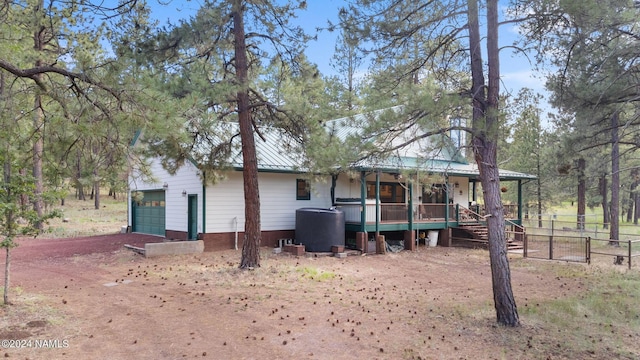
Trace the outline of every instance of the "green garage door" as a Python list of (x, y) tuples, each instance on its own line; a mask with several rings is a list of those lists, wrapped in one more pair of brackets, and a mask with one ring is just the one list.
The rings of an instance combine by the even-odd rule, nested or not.
[(144, 196), (141, 201), (133, 201), (132, 208), (132, 231), (140, 233), (160, 235), (161, 236), (165, 236), (165, 195), (164, 191), (143, 191)]

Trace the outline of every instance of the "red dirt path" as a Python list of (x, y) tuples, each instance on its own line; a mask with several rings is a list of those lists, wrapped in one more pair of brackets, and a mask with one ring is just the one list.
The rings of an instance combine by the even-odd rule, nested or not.
[[(0, 340), (58, 340), (57, 347), (0, 347), (0, 358), (19, 359), (250, 359), (544, 359), (571, 359), (634, 358), (622, 354), (640, 355), (632, 338), (612, 331), (601, 336), (605, 343), (616, 341), (619, 352), (601, 346), (589, 351), (577, 350), (570, 333), (523, 319), (523, 326), (517, 330), (495, 326), (488, 253), (482, 250), (420, 246), (417, 250), (384, 255), (350, 256), (344, 259), (332, 257), (296, 257), (285, 254), (274, 255), (269, 248), (262, 248), (261, 268), (251, 271), (238, 270), (240, 251), (228, 250), (192, 255), (146, 258), (123, 248), (124, 244), (142, 247), (144, 243), (162, 241), (158, 237), (134, 234), (114, 234), (94, 237), (66, 239), (24, 239), (12, 253), (11, 306), (0, 307)], [(521, 308), (536, 307), (548, 300), (573, 295), (586, 289), (581, 279), (568, 275), (550, 276), (549, 267), (517, 257), (512, 258), (512, 279), (516, 300)]]
[[(11, 251), (12, 264), (26, 261), (31, 262), (38, 260), (71, 257), (78, 255), (85, 255), (95, 253), (107, 253), (122, 250), (123, 246), (127, 244), (143, 248), (145, 243), (162, 241), (161, 237), (150, 235), (127, 233), (129, 234), (113, 234), (64, 239), (50, 239), (28, 238), (18, 240), (19, 246)], [(4, 264), (4, 257), (1, 262)]]

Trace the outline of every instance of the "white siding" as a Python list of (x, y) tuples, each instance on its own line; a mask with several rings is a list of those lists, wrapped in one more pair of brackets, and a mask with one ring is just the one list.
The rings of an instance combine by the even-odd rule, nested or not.
[[(151, 159), (150, 170), (153, 175), (155, 182), (145, 182), (138, 179), (130, 178), (129, 183), (130, 191), (143, 190), (162, 190), (165, 182), (168, 186), (165, 192), (166, 207), (165, 224), (166, 230), (170, 230), (186, 232), (188, 229), (188, 195), (198, 195), (198, 233), (202, 232), (202, 184), (198, 174), (198, 170), (192, 163), (188, 162), (177, 171), (175, 175), (170, 175), (162, 166), (159, 159)], [(131, 226), (131, 211), (129, 211), (129, 223)], [(131, 206), (131, 200), (128, 205)], [(186, 192), (185, 196), (182, 192)]]
[[(282, 230), (295, 230), (295, 211), (300, 208), (307, 207), (314, 207), (327, 208), (331, 206), (330, 193), (330, 179), (325, 183), (311, 183), (311, 200), (296, 200), (296, 179), (301, 177), (294, 174), (270, 173), (259, 173), (258, 179), (260, 195), (261, 211), (261, 226), (263, 231)], [(225, 180), (212, 186), (207, 186), (206, 195), (207, 233), (236, 232), (236, 220), (238, 231), (244, 231), (244, 199), (242, 173), (237, 170), (228, 174)]]
[[(453, 200), (455, 204), (459, 204), (464, 207), (468, 209), (470, 200), (469, 191), (469, 179), (464, 177), (450, 177), (449, 182), (452, 189), (453, 196)], [(455, 186), (456, 182), (458, 185), (457, 187)]]
[(350, 179), (348, 175), (340, 174), (336, 183), (335, 198), (361, 198), (361, 187), (360, 176), (358, 173), (354, 179)]

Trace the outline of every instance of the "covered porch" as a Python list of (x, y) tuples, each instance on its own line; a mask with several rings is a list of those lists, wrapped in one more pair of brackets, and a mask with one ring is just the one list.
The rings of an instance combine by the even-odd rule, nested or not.
[[(350, 178), (348, 183), (335, 181), (333, 205), (345, 213), (345, 231), (356, 234), (356, 245), (384, 233), (391, 232), (403, 234), (406, 249), (414, 249), (417, 234), (425, 230), (441, 230), (442, 244), (446, 246), (451, 235), (450, 229), (470, 224), (484, 223), (485, 210), (483, 205), (477, 203), (479, 181), (476, 173), (451, 172), (430, 177), (418, 174), (401, 173), (397, 170), (388, 169), (384, 170), (361, 170), (358, 179)], [(517, 176), (501, 177), (501, 181), (517, 181), (518, 204), (503, 204), (506, 226), (520, 226), (522, 222), (522, 181), (528, 179), (530, 175), (511, 173)], [(339, 197), (345, 193), (342, 184), (351, 189), (347, 194), (354, 195), (355, 186), (359, 186), (359, 197)]]

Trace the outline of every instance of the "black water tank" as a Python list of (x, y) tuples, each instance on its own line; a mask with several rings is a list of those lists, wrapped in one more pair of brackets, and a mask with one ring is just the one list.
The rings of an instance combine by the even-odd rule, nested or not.
[(330, 252), (332, 246), (345, 245), (345, 216), (343, 212), (337, 209), (313, 208), (302, 208), (296, 210), (295, 244), (304, 244), (306, 252)]

